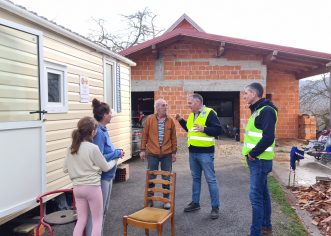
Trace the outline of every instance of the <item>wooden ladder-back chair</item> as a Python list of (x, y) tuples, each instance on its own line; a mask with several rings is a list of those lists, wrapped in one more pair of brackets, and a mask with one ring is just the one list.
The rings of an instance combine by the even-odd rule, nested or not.
[[(144, 208), (140, 210), (129, 215), (123, 216), (124, 236), (127, 236), (127, 225), (131, 225), (137, 227), (145, 229), (145, 234), (148, 236), (149, 234), (149, 229), (154, 229), (158, 231), (158, 236), (162, 236), (163, 224), (169, 219), (171, 219), (171, 235), (175, 236), (175, 223), (174, 219), (175, 211), (175, 200), (176, 178), (176, 173), (172, 173), (165, 171), (146, 171), (146, 183), (144, 197)], [(168, 210), (161, 208), (151, 207), (147, 206), (150, 201), (164, 203), (170, 203), (170, 209)], [(170, 189), (163, 189), (161, 185), (166, 185), (170, 186)], [(164, 198), (162, 194), (169, 194), (169, 198)], [(150, 183), (156, 184), (153, 188), (149, 188)], [(162, 179), (166, 177), (170, 177), (170, 181)], [(150, 175), (155, 175), (157, 178), (150, 178)], [(153, 196), (150, 196), (150, 192), (154, 194)]]

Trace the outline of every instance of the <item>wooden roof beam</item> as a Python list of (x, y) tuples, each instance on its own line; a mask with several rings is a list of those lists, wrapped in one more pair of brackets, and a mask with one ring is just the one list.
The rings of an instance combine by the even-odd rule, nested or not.
[(276, 60), (277, 58), (278, 51), (276, 50), (275, 50), (269, 54), (268, 55), (264, 57), (263, 62), (264, 65), (270, 64), (272, 62)]
[(298, 75), (298, 71), (296, 70), (294, 70), (290, 68), (286, 68), (279, 66), (275, 66), (273, 65), (272, 67), (267, 70), (275, 70), (287, 73), (296, 75), (297, 73)]
[(294, 66), (282, 64), (277, 63), (273, 63), (268, 65), (268, 70), (273, 69), (282, 70), (280, 71), (295, 73), (303, 73), (311, 71), (309, 70), (311, 69), (303, 68), (299, 68)]
[(278, 60), (273, 63), (268, 65), (268, 67), (272, 67), (273, 65), (282, 66), (286, 68), (288, 67), (291, 68), (299, 73), (304, 72), (310, 71), (315, 69), (319, 67), (318, 66), (308, 65), (301, 65), (293, 63), (293, 64), (289, 62), (285, 61), (281, 60), (283, 61), (276, 59)]
[(159, 51), (156, 46), (156, 44), (154, 44), (151, 46), (152, 50), (152, 54), (154, 55), (155, 59), (158, 59), (159, 57)]
[(305, 63), (292, 60), (289, 60), (281, 58), (277, 58), (277, 63), (285, 64), (294, 66), (307, 68), (314, 69), (320, 67), (320, 65), (319, 64)]
[(220, 58), (224, 53), (225, 49), (225, 42), (220, 42), (222, 43), (218, 46), (217, 50), (216, 57)]
[(322, 67), (325, 66), (325, 60), (321, 59), (312, 58), (299, 56), (290, 54), (283, 53), (279, 53), (278, 56), (279, 59), (291, 60), (293, 61), (300, 62), (308, 64), (312, 64), (322, 66)]
[(301, 79), (317, 75), (327, 73), (328, 71), (327, 65), (324, 67), (320, 67), (315, 69), (308, 72), (298, 73), (296, 75), (296, 79)]

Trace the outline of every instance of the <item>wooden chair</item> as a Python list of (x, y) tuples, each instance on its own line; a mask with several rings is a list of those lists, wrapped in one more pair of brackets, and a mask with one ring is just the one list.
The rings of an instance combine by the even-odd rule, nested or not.
[[(176, 177), (176, 173), (172, 173), (165, 171), (146, 171), (146, 182), (144, 198), (144, 208), (136, 212), (129, 215), (123, 216), (124, 236), (127, 236), (127, 225), (131, 225), (137, 227), (145, 229), (145, 234), (149, 236), (149, 229), (154, 229), (158, 231), (158, 236), (162, 235), (163, 224), (169, 219), (171, 219), (171, 235), (175, 236), (175, 223), (174, 219), (175, 211), (175, 199)], [(170, 203), (170, 209), (168, 210), (161, 208), (151, 207), (147, 206), (149, 201), (164, 203)], [(171, 189), (163, 189), (161, 185), (169, 185)], [(158, 177), (170, 177), (170, 181), (159, 178)], [(149, 183), (153, 183), (156, 185), (152, 188), (149, 188)], [(169, 194), (169, 199), (163, 197), (163, 194)], [(155, 175), (156, 177), (155, 179), (151, 179), (149, 175)], [(150, 192), (154, 193), (154, 196), (150, 196)]]

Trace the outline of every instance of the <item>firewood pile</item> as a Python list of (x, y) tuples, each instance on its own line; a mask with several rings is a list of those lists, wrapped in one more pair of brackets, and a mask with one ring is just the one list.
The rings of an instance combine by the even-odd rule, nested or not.
[(308, 187), (298, 187), (292, 190), (293, 194), (295, 195), (298, 200), (298, 203), (301, 208), (308, 211), (311, 215), (313, 220), (312, 219), (312, 224), (316, 225), (320, 229), (323, 234), (327, 236), (331, 236), (331, 178), (325, 177), (318, 179), (318, 177), (315, 179), (317, 180), (316, 184), (312, 185)]

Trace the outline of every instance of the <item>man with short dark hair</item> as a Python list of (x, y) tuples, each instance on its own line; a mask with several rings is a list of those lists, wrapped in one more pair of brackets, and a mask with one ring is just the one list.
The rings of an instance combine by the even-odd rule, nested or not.
[(263, 88), (261, 84), (257, 83), (252, 83), (244, 88), (244, 99), (249, 105), (252, 114), (246, 124), (244, 138), (244, 145), (242, 151), (243, 154), (246, 158), (250, 173), (250, 199), (252, 206), (252, 224), (250, 230), (250, 235), (253, 236), (268, 235), (272, 235), (271, 212), (271, 203), (267, 183), (267, 176), (272, 170), (272, 161), (275, 155), (275, 134), (277, 119), (277, 109), (272, 102), (266, 99), (262, 98), (263, 94)]
[(192, 202), (185, 207), (184, 212), (194, 211), (200, 209), (201, 175), (203, 170), (208, 185), (211, 201), (212, 210), (210, 216), (213, 220), (219, 218), (219, 190), (214, 168), (215, 137), (220, 135), (222, 131), (220, 122), (215, 111), (214, 110), (203, 105), (203, 99), (201, 95), (197, 94), (194, 94), (188, 97), (188, 105), (192, 111), (189, 116), (186, 122), (178, 113), (175, 117), (179, 122), (182, 128), (186, 130), (188, 139), (187, 143), (189, 150), (189, 161), (192, 178)]

